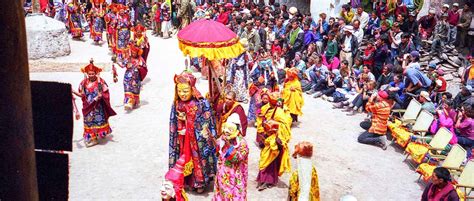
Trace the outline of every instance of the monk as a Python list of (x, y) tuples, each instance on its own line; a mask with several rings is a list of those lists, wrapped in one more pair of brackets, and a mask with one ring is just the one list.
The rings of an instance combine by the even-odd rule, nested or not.
[(291, 137), (291, 127), (292, 119), (289, 113), (282, 108), (283, 103), (278, 92), (272, 92), (269, 96), (270, 102), (262, 108), (261, 116), (260, 117), (261, 121), (257, 121), (257, 128), (262, 127), (263, 126), (265, 134), (264, 146), (260, 154), (259, 171), (257, 178), (258, 185), (257, 188), (260, 191), (278, 184), (278, 177), (282, 175), (285, 172), (289, 172), (291, 169), (289, 154), (288, 149), (288, 144)]
[(247, 126), (248, 124), (247, 117), (243, 108), (236, 100), (236, 93), (231, 91), (232, 92), (227, 92), (226, 96), (225, 97), (225, 101), (222, 103), (218, 104), (216, 110), (218, 125), (217, 130), (218, 128), (219, 134), (220, 133), (222, 126), (222, 124), (226, 122), (229, 116), (233, 114), (237, 114), (239, 116), (242, 134), (245, 138), (246, 134)]
[(304, 104), (304, 100), (302, 94), (302, 89), (301, 84), (298, 77), (298, 69), (294, 67), (287, 70), (286, 74), (286, 78), (284, 83), (284, 87), (282, 93), (282, 99), (283, 97), (285, 107), (288, 108), (289, 111), (291, 115), (293, 122), (294, 123), (298, 122), (298, 116), (303, 114), (302, 113), (302, 107)]

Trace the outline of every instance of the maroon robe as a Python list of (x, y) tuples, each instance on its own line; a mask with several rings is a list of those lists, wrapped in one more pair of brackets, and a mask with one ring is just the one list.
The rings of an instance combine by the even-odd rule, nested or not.
[[(231, 116), (234, 113), (238, 114), (241, 123), (240, 127), (241, 126), (242, 135), (245, 136), (246, 136), (246, 134), (248, 123), (247, 117), (243, 108), (240, 104), (236, 103), (239, 104), (231, 110), (229, 115), (227, 116)], [(216, 113), (218, 118), (218, 121), (221, 121), (223, 115), (229, 112), (226, 111), (224, 114), (224, 103), (219, 103), (216, 109)], [(220, 122), (221, 124), (225, 122)], [(218, 132), (220, 132), (219, 130)]]

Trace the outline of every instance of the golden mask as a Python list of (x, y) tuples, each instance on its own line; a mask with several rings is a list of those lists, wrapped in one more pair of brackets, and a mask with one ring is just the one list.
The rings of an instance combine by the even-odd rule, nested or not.
[(190, 85), (186, 83), (178, 83), (177, 86), (177, 94), (180, 100), (183, 101), (189, 101), (191, 99), (192, 95), (192, 89)]

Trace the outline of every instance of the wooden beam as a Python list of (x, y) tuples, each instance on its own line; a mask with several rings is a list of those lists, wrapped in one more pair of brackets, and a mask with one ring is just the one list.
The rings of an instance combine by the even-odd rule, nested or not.
[(0, 4), (8, 6), (0, 6), (0, 27), (2, 27), (2, 31), (0, 31), (0, 41), (2, 41), (2, 45), (0, 45), (0, 95), (1, 99), (0, 104), (0, 195), (0, 200), (33, 201), (38, 200), (38, 196), (34, 147), (34, 142), (32, 118), (31, 97), (28, 65), (26, 31), (25, 28), (25, 21), (22, 1), (0, 0)]

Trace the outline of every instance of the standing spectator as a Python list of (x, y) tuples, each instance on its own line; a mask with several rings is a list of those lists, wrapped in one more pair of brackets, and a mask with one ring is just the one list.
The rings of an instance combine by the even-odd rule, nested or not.
[(472, 18), (473, 18), (473, 13), (472, 15), (471, 9), (472, 3), (468, 2), (464, 5), (464, 8), (460, 19), (460, 23), (457, 26), (459, 30), (459, 46), (460, 48), (464, 48), (465, 47), (467, 43), (466, 39), (467, 35), (467, 33), (469, 30)]
[(326, 36), (328, 33), (330, 29), (328, 22), (326, 20), (326, 14), (324, 13), (320, 13), (319, 16), (320, 17), (317, 24), (313, 27), (313, 30), (318, 40), (316, 41), (316, 45), (318, 53), (321, 54), (323, 51), (323, 44), (322, 39), (323, 41), (323, 36)]
[(364, 36), (364, 31), (360, 25), (360, 21), (358, 20), (354, 20), (354, 22), (352, 23), (354, 30), (353, 34), (356, 38), (357, 39), (358, 45), (360, 45)]
[(389, 40), (391, 43), (391, 50), (390, 48), (391, 54), (390, 61), (393, 61), (398, 55), (398, 48), (401, 42), (401, 35), (403, 34), (400, 29), (399, 24), (398, 22), (395, 22), (392, 27), (391, 31), (389, 31)]
[(448, 17), (448, 13), (443, 13), (441, 17), (441, 21), (438, 22), (433, 33), (433, 37), (431, 49), (430, 54), (439, 53), (445, 48), (444, 46), (446, 43), (448, 39), (449, 29), (449, 24), (447, 21)]
[(375, 46), (376, 46), (374, 54), (374, 65), (372, 69), (373, 69), (374, 74), (379, 75), (381, 74), (382, 68), (386, 62), (389, 56), (389, 52), (388, 47), (386, 44), (387, 39), (385, 38), (380, 38), (376, 40)]
[(299, 26), (300, 25), (298, 20), (297, 19), (293, 19), (291, 23), (291, 31), (289, 32), (288, 37), (287, 36), (289, 50), (288, 59), (291, 60), (293, 59), (296, 52), (300, 51), (303, 45), (304, 36), (304, 32), (303, 31)]
[(360, 22), (360, 27), (363, 29), (365, 29), (367, 26), (369, 22), (369, 18), (370, 18), (368, 13), (364, 11), (361, 5), (357, 8), (357, 12), (355, 14), (353, 19), (352, 20), (353, 23), (355, 20), (359, 20)]
[(255, 25), (256, 27), (255, 29), (257, 30), (260, 38), (261, 44), (261, 48), (267, 49), (267, 33), (265, 29), (265, 24), (261, 22), (261, 20), (260, 19), (256, 19)]
[(451, 48), (453, 48), (456, 41), (457, 30), (457, 26), (459, 22), (460, 16), (459, 9), (459, 5), (458, 3), (454, 3), (452, 9), (448, 11), (448, 17), (449, 29), (448, 40), (447, 45)]
[(358, 47), (358, 43), (357, 38), (353, 36), (353, 31), (354, 33), (353, 27), (349, 25), (348, 25), (344, 27), (344, 36), (342, 36), (339, 42), (339, 45), (341, 49), (339, 60), (346, 60), (349, 62), (349, 66), (352, 66), (353, 56), (357, 56)]
[(248, 20), (246, 24), (246, 29), (245, 29), (240, 37), (243, 38), (247, 39), (247, 40), (249, 44), (249, 50), (252, 55), (254, 52), (258, 52), (258, 51), (260, 48), (261, 40), (260, 42), (260, 37), (258, 33), (253, 27), (253, 22), (252, 20)]

